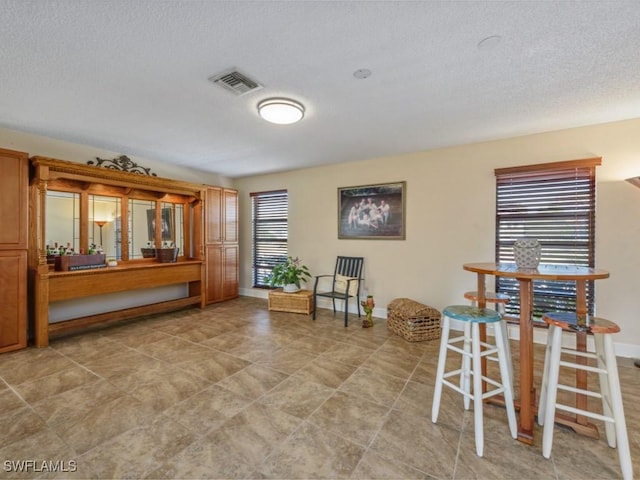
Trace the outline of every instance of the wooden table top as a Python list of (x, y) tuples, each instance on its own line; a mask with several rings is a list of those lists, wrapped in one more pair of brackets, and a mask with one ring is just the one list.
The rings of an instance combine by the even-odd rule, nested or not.
[(540, 264), (536, 269), (521, 269), (517, 267), (515, 263), (497, 263), (488, 262), (484, 263), (468, 263), (463, 265), (464, 270), (472, 272), (497, 276), (525, 279), (566, 280), (592, 280), (608, 278), (610, 274), (606, 270), (570, 265), (554, 265)]

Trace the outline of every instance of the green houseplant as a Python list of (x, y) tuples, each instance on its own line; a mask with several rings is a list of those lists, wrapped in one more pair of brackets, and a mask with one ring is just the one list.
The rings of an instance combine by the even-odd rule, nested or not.
[(286, 262), (278, 264), (273, 268), (272, 273), (266, 276), (265, 279), (272, 287), (279, 286), (283, 286), (283, 291), (291, 293), (299, 290), (302, 282), (311, 278), (311, 275), (307, 266), (302, 265), (298, 257), (294, 258), (289, 256)]

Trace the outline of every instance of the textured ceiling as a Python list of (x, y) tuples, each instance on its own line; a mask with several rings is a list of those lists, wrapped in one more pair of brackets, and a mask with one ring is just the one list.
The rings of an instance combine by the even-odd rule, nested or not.
[[(640, 1), (525, 2), (474, 1), (293, 1), (101, 0), (0, 0), (0, 126), (235, 177), (391, 155), (631, 118), (640, 117)], [(269, 125), (257, 116), (256, 105), (261, 99), (282, 95), (295, 99), (307, 106), (304, 121), (288, 126)], [(206, 79), (234, 66), (265, 87), (238, 97)], [(482, 39), (498, 34), (502, 40), (492, 48), (477, 48)], [(356, 79), (352, 73), (365, 67), (373, 72), (368, 79)]]

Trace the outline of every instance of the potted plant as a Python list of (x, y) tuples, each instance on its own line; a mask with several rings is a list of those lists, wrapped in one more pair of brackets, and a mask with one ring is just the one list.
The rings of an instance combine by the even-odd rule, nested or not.
[(307, 266), (301, 264), (298, 257), (294, 258), (289, 256), (286, 262), (278, 264), (273, 268), (272, 273), (266, 276), (265, 279), (272, 287), (277, 286), (282, 286), (284, 292), (291, 293), (299, 291), (301, 287), (301, 283), (312, 277)]

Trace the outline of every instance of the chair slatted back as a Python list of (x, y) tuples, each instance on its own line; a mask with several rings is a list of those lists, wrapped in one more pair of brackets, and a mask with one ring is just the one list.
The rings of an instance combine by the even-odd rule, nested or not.
[(352, 257), (338, 256), (337, 258), (334, 276), (338, 274), (345, 276), (357, 278), (360, 281), (362, 277), (362, 273), (364, 258), (362, 257)]

